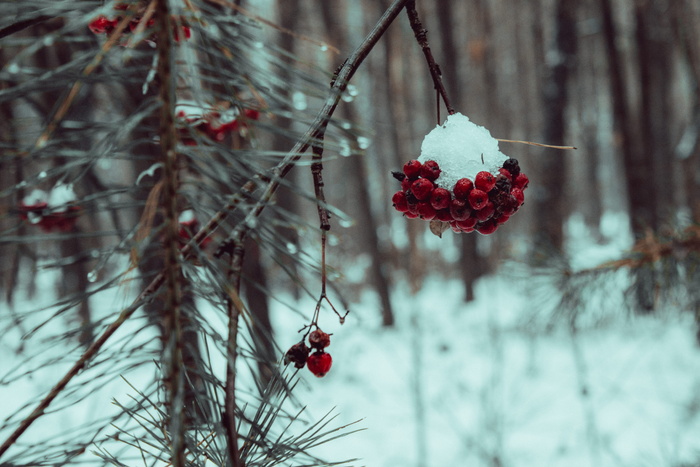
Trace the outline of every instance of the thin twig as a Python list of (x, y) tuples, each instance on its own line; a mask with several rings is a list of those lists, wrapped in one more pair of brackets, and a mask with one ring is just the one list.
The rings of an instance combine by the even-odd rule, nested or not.
[(406, 3), (406, 10), (411, 27), (418, 42), (426, 58), (430, 72), (435, 88), (442, 98), (449, 115), (456, 114), (448, 98), (446, 90), (442, 82), (441, 73), (439, 66), (433, 56), (427, 40), (427, 30), (423, 26), (418, 16), (415, 4), (415, 0), (411, 0)]
[(561, 146), (538, 143), (528, 141), (514, 140), (503, 139), (495, 138), (500, 142), (516, 143), (525, 144), (541, 147), (556, 149), (567, 150), (576, 150), (578, 147), (570, 146)]
[[(322, 126), (326, 124), (333, 114), (348, 83), (361, 64), (409, 0), (395, 0), (382, 16), (373, 29), (343, 65), (339, 71), (328, 98), (318, 115), (307, 131), (280, 163), (270, 171), (269, 176), (261, 175), (257, 179), (268, 183), (257, 203), (247, 216), (245, 220), (253, 220), (259, 216), (280, 184), (280, 180), (291, 170), (295, 163), (308, 148)], [(132, 305), (124, 309), (120, 314), (91, 345), (31, 413), (7, 439), (0, 447), (0, 458), (34, 422), (39, 418), (73, 378), (92, 360), (106, 342), (134, 312), (146, 303), (152, 301), (154, 296), (160, 289), (165, 279), (161, 271), (136, 299)], [(257, 183), (251, 180), (245, 184), (240, 193), (236, 194), (224, 208), (216, 213), (182, 250), (183, 259), (191, 257), (197, 250), (197, 246), (218, 227), (221, 222), (256, 188)]]

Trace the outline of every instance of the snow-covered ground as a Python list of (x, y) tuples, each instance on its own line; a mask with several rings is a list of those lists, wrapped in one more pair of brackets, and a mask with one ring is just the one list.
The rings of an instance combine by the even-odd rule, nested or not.
[[(613, 316), (596, 326), (584, 326), (574, 335), (563, 324), (546, 331), (529, 319), (539, 311), (526, 275), (513, 275), (506, 265), (500, 274), (479, 281), (474, 302), (464, 303), (461, 282), (436, 276), (428, 277), (414, 296), (404, 283), (398, 282), (393, 293), (397, 324), (390, 330), (379, 326), (379, 305), (372, 294), (366, 293), (341, 327), (332, 311), (324, 309), (319, 324), (333, 335), (329, 350), (335, 362), (325, 378), (316, 378), (304, 368), (296, 396), (312, 416), (320, 417), (332, 410), (338, 416), (329, 426), (338, 426), (361, 420), (350, 428), (363, 430), (322, 445), (315, 451), (328, 461), (360, 458), (350, 465), (380, 467), (509, 466), (616, 466), (691, 466), (700, 462), (700, 351), (694, 341), (695, 326), (691, 314), (669, 309), (655, 316), (639, 317), (604, 309)], [(91, 418), (106, 415), (113, 396), (124, 402), (130, 389), (123, 381), (109, 381), (78, 407), (44, 417), (24, 436), (35, 440), (65, 432)], [(60, 364), (8, 385), (0, 384), (0, 420), (28, 402), (30, 407), (63, 373), (68, 365)], [(283, 301), (272, 303), (273, 324), (283, 349), (299, 340), (298, 329), (305, 323), (298, 313), (292, 313)], [(33, 349), (25, 347), (23, 356), (15, 354), (21, 332), (15, 326), (0, 340), (0, 372), (3, 376)], [(120, 309), (136, 291), (122, 288), (95, 298), (96, 309)], [(141, 316), (115, 339), (142, 332), (142, 342), (155, 353), (158, 347)], [(142, 369), (124, 373), (134, 382), (153, 375), (153, 365), (145, 364)], [(49, 291), (57, 277), (45, 274), (38, 285)], [(314, 301), (295, 304), (294, 309), (314, 311)], [(65, 342), (57, 342), (52, 351), (59, 357)], [(15, 310), (38, 305), (19, 301)], [(35, 338), (55, 333), (51, 330), (39, 330)], [(88, 451), (80, 459), (97, 459)], [(50, 309), (32, 318), (39, 322)], [(601, 247), (599, 254), (606, 256), (611, 252)], [(1, 430), (2, 440), (10, 432)], [(94, 379), (97, 370), (86, 376)]]

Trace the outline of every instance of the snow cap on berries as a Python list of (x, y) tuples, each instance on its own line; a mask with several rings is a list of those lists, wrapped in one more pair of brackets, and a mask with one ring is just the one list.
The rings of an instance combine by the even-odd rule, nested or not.
[(437, 161), (441, 170), (440, 176), (434, 181), (435, 185), (451, 190), (459, 179), (466, 178), (473, 180), (478, 172), (487, 171), (495, 175), (509, 157), (500, 152), (497, 140), (491, 136), (489, 130), (470, 121), (468, 117), (459, 113), (455, 113), (449, 116), (443, 125), (439, 125), (430, 132), (423, 140), (419, 161), (424, 163), (429, 160)]

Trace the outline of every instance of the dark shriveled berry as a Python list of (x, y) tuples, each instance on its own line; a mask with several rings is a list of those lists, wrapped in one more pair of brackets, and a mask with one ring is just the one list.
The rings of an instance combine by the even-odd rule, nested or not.
[(307, 361), (310, 351), (309, 347), (306, 346), (303, 342), (299, 342), (291, 347), (286, 353), (284, 358), (285, 364), (294, 363), (295, 367), (299, 369), (304, 367)]
[(470, 217), (471, 213), (471, 209), (466, 201), (458, 199), (453, 199), (450, 204), (450, 213), (452, 217), (455, 221), (461, 221), (465, 220)]
[(399, 182), (403, 181), (406, 177), (406, 176), (404, 173), (396, 171), (392, 171), (391, 173), (393, 177), (399, 181)]
[(316, 329), (309, 334), (308, 339), (310, 344), (314, 349), (321, 350), (330, 345), (330, 335), (324, 332), (320, 329)]
[(517, 160), (513, 158), (508, 158), (503, 164), (503, 168), (507, 170), (510, 173), (513, 178), (516, 177), (520, 173), (520, 169), (519, 164)]

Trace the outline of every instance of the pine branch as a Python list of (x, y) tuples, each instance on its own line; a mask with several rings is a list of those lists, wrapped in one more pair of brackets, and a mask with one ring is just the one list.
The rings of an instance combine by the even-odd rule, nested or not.
[[(340, 100), (340, 96), (364, 60), (409, 0), (395, 0), (382, 16), (364, 40), (339, 69), (328, 97), (313, 123), (281, 162), (266, 175), (261, 173), (254, 179), (268, 183), (256, 203), (247, 215), (243, 223), (246, 233), (252, 223), (262, 212), (279, 186), (281, 179), (285, 177), (313, 142), (322, 135)], [(135, 300), (132, 305), (122, 310), (116, 320), (112, 322), (81, 356), (29, 415), (20, 422), (19, 426), (0, 446), (0, 458), (38, 418), (42, 416), (50, 405), (69, 383), (95, 356), (109, 339), (141, 306), (152, 301), (165, 282), (165, 275), (161, 271)], [(251, 180), (242, 187), (241, 191), (232, 197), (228, 204), (214, 215), (183, 249), (181, 253), (184, 260), (191, 257), (205, 238), (209, 236), (230, 213), (237, 208), (243, 198), (247, 198), (257, 186), (257, 181)]]
[[(181, 274), (178, 210), (178, 194), (179, 189), (174, 114), (174, 98), (172, 74), (173, 60), (173, 41), (171, 36), (172, 24), (167, 0), (155, 0), (155, 15), (157, 19), (157, 39), (158, 55), (157, 76), (159, 80), (161, 105), (159, 134), (161, 159), (163, 164), (163, 191), (162, 206), (164, 213), (164, 255), (165, 295), (163, 315), (166, 319), (164, 340), (166, 344), (165, 351), (169, 358), (169, 366), (166, 370), (166, 386), (168, 390), (169, 402), (168, 424), (172, 440), (171, 455), (173, 467), (185, 467), (185, 457), (184, 389), (185, 383), (182, 348), (183, 344), (181, 308), (182, 294), (180, 284)], [(145, 25), (146, 19), (139, 24)]]

